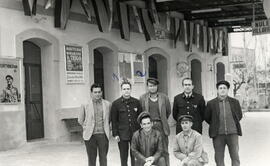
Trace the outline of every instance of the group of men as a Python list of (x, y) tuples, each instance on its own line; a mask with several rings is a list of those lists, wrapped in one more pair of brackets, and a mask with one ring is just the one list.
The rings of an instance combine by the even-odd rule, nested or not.
[[(168, 119), (171, 113), (171, 107), (169, 99), (165, 94), (158, 92), (159, 81), (153, 77), (146, 80), (148, 92), (142, 95), (139, 100), (131, 96), (132, 85), (127, 81), (122, 82), (121, 87), (122, 96), (116, 100), (111, 104), (102, 98), (102, 90), (100, 85), (94, 83), (91, 87), (91, 93), (92, 99), (86, 104), (81, 106), (81, 110), (79, 114), (78, 121), (83, 127), (83, 137), (85, 144), (88, 157), (88, 166), (96, 166), (97, 151), (99, 154), (99, 160), (100, 166), (107, 166), (107, 156), (109, 145), (110, 121), (112, 125), (112, 135), (117, 142), (120, 154), (121, 166), (127, 166), (129, 153), (131, 160), (131, 166), (170, 166), (168, 147), (169, 143), (168, 138), (170, 134), (170, 128), (168, 123)], [(203, 96), (192, 91), (194, 87), (191, 78), (184, 78), (182, 84), (184, 92), (174, 97), (172, 115), (176, 122), (176, 135), (173, 149), (175, 157), (180, 160), (183, 166), (200, 166), (208, 162), (207, 154), (204, 150), (202, 144), (202, 122), (205, 120), (209, 125), (209, 134), (213, 141), (215, 153), (215, 159), (217, 166), (224, 166), (224, 153), (225, 147), (227, 144), (232, 161), (232, 166), (239, 166), (240, 162), (238, 153), (239, 149), (238, 141), (238, 137), (241, 133), (240, 121), (242, 117), (242, 112), (239, 102), (235, 99), (228, 96), (228, 91), (231, 85), (226, 81), (221, 81), (216, 84), (217, 92), (217, 97), (206, 104)]]

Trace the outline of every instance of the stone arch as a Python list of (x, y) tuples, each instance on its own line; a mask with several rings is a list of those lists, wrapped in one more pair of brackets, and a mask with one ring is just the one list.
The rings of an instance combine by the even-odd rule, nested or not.
[[(162, 49), (158, 47), (152, 47), (144, 51), (145, 56), (144, 63), (145, 61), (145, 66), (146, 76), (149, 77), (149, 58), (152, 57), (156, 60), (157, 63), (157, 75), (160, 82), (159, 90), (164, 93), (168, 94), (169, 97), (170, 95), (169, 86), (167, 85), (170, 85), (170, 79), (168, 79), (170, 75), (170, 57), (168, 53)], [(160, 67), (158, 67), (158, 66), (162, 66), (162, 68)], [(165, 70), (162, 69), (166, 68), (165, 69)]]
[[(28, 29), (16, 35), (16, 51), (17, 57), (23, 58), (23, 41), (29, 41), (35, 44), (40, 47), (41, 51), (41, 59), (42, 69), (41, 67), (42, 75), (42, 89), (43, 93), (42, 97), (44, 105), (43, 104), (44, 122), (44, 137), (47, 139), (51, 139), (56, 140), (59, 136), (58, 130), (60, 123), (57, 118), (57, 111), (60, 107), (61, 103), (60, 94), (61, 93), (60, 88), (60, 72), (59, 67), (60, 57), (59, 48), (60, 48), (58, 39), (51, 34), (43, 30), (37, 29)], [(24, 83), (24, 74), (23, 72), (22, 77)], [(26, 93), (23, 91), (22, 96)], [(21, 125), (25, 125), (25, 123)], [(24, 86), (23, 87), (24, 90)]]
[(105, 99), (106, 99), (112, 102), (114, 100), (119, 96), (119, 81), (117, 80), (112, 79), (112, 75), (116, 74), (118, 75), (118, 48), (114, 43), (109, 41), (109, 40), (101, 38), (97, 38), (88, 42), (89, 58), (89, 78), (90, 86), (89, 84), (90, 87), (92, 83), (94, 83), (94, 55), (94, 50), (98, 50), (102, 55), (104, 60), (103, 59), (104, 75), (104, 83)]

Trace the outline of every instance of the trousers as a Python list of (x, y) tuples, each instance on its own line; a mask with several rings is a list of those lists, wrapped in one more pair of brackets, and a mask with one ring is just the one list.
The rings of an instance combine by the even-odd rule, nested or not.
[(215, 152), (215, 161), (217, 166), (225, 166), (224, 159), (225, 146), (227, 145), (228, 147), (229, 152), (231, 160), (232, 166), (240, 166), (239, 151), (238, 135), (236, 134), (230, 134), (228, 135), (219, 135), (213, 138), (213, 144)]
[(107, 136), (104, 134), (93, 134), (89, 140), (85, 140), (85, 144), (88, 157), (88, 166), (96, 166), (96, 162), (97, 152), (98, 150), (99, 156), (99, 160), (100, 166), (107, 166), (107, 155), (109, 147), (109, 142)]
[(128, 155), (130, 152), (131, 162), (131, 166), (135, 166), (135, 159), (130, 149), (131, 140), (120, 140), (120, 142), (118, 142), (119, 151), (120, 151), (121, 166), (128, 166)]

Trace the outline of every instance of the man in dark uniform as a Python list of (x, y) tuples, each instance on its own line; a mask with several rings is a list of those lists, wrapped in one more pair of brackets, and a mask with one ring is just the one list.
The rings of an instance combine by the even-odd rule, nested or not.
[(182, 115), (191, 115), (193, 118), (193, 124), (192, 128), (201, 134), (202, 134), (202, 124), (204, 115), (205, 107), (205, 101), (203, 96), (192, 91), (194, 87), (192, 81), (190, 78), (184, 78), (182, 82), (182, 85), (184, 89), (184, 92), (176, 96), (175, 95), (173, 106), (173, 118), (177, 121), (176, 128), (176, 134), (181, 133), (182, 129), (180, 122), (176, 120)]
[[(136, 99), (130, 96), (131, 92), (131, 84), (126, 81), (121, 84), (121, 86), (122, 96), (116, 100), (112, 103), (111, 113), (112, 123), (112, 131), (113, 137), (117, 140), (120, 153), (121, 165), (122, 166), (127, 166), (129, 146), (130, 146), (133, 134), (136, 131), (140, 128), (140, 126), (137, 121), (138, 114), (139, 115), (142, 111), (142, 109), (139, 100)], [(131, 162), (131, 166), (134, 166), (135, 164), (134, 156), (132, 155), (130, 150)]]

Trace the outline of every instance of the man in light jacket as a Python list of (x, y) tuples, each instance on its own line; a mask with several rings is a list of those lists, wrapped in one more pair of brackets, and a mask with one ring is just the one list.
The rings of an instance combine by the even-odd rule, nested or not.
[(86, 104), (82, 105), (78, 118), (78, 122), (83, 128), (83, 137), (85, 144), (88, 157), (88, 166), (95, 166), (96, 164), (97, 150), (99, 153), (99, 158), (100, 166), (107, 166), (107, 156), (109, 145), (109, 138), (110, 128), (109, 124), (110, 120), (110, 113), (111, 103), (103, 99), (102, 98), (102, 90), (101, 85), (93, 84), (91, 87), (91, 93), (92, 99)]

